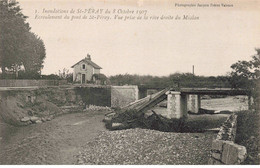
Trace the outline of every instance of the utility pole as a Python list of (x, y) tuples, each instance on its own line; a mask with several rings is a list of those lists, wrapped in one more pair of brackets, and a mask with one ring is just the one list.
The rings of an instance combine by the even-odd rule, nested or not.
[(194, 76), (194, 64), (192, 67), (192, 73)]

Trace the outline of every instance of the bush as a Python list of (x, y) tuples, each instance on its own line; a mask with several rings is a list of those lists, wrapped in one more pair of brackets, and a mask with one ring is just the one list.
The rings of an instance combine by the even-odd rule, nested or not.
[(51, 80), (60, 80), (60, 77), (58, 75), (54, 74), (49, 74), (51, 75), (42, 75), (42, 77), (41, 75), (42, 79)]
[(237, 133), (235, 142), (246, 147), (248, 155), (247, 159), (245, 160), (244, 164), (254, 164), (252, 165), (259, 164), (259, 162), (258, 153), (260, 149), (259, 146), (259, 141), (260, 135), (259, 137), (260, 129), (259, 124), (260, 122), (259, 113), (258, 113), (251, 111), (241, 111), (236, 114), (238, 114), (237, 123)]
[(126, 74), (122, 75), (122, 74), (109, 77), (109, 81), (110, 81), (112, 85), (137, 85), (141, 87), (159, 88), (163, 88), (176, 86), (183, 87), (195, 87), (202, 88), (200, 87), (215, 88), (229, 88), (230, 84), (227, 76), (220, 76), (216, 77), (210, 76), (212, 77), (197, 76), (190, 73), (177, 73), (167, 76), (162, 76), (162, 77), (146, 75), (147, 76), (135, 75)]
[(40, 79), (41, 77), (41, 75), (37, 72), (33, 72), (19, 71), (18, 74), (18, 79)]

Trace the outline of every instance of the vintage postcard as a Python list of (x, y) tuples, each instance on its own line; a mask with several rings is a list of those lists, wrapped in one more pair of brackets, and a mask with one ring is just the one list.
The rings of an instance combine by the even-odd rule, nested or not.
[(260, 121), (259, 111), (260, 65), (260, 0), (85, 0), (0, 0), (0, 165), (238, 165), (258, 165), (260, 158)]

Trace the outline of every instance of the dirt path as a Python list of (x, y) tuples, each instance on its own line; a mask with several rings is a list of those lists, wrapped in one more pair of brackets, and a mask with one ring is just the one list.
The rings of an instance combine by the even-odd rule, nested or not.
[(64, 115), (56, 118), (51, 121), (35, 125), (28, 126), (19, 128), (1, 124), (1, 128), (2, 128), (0, 136), (1, 136), (0, 143), (0, 164), (60, 164), (75, 164), (76, 160), (75, 155), (77, 155), (83, 145), (92, 140), (102, 131), (106, 131), (106, 130), (102, 121), (104, 114), (95, 114), (90, 112), (88, 113), (77, 113)]

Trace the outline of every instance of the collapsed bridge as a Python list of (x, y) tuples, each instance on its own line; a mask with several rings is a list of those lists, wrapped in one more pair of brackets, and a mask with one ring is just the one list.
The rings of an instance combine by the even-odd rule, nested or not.
[[(250, 91), (245, 90), (241, 89), (219, 88), (215, 89), (201, 88), (183, 88), (177, 89), (169, 88), (165, 88), (165, 89), (129, 104), (126, 106), (119, 109), (115, 112), (110, 113), (105, 116), (105, 120), (107, 128), (112, 129), (130, 128), (137, 126), (153, 127), (152, 125), (156, 124), (157, 129), (165, 131), (178, 131), (182, 126), (184, 122), (187, 117), (188, 111), (195, 113), (199, 112), (201, 105), (201, 95), (228, 95), (232, 96), (239, 95), (247, 95), (249, 102), (249, 108), (251, 103)], [(166, 117), (156, 114), (152, 109), (153, 115), (148, 117), (145, 114), (146, 112), (167, 98), (167, 115)], [(161, 124), (158, 127), (158, 122)], [(151, 119), (153, 120), (151, 123)]]

